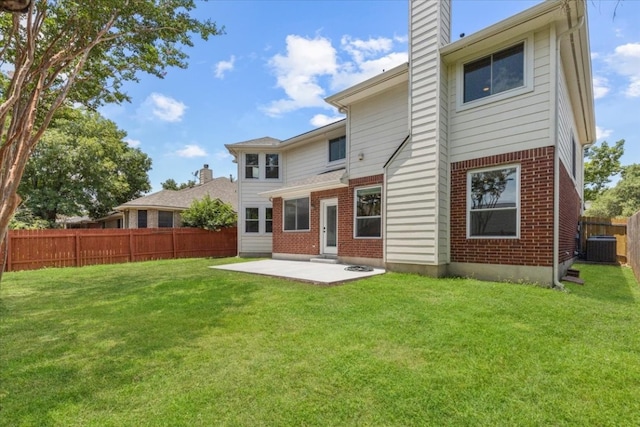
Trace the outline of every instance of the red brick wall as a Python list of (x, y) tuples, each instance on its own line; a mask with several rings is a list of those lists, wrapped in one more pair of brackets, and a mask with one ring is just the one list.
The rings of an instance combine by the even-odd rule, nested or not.
[[(553, 186), (554, 147), (541, 148), (485, 157), (451, 164), (451, 262), (500, 264), (536, 266), (551, 266), (553, 258)], [(466, 234), (467, 183), (467, 170), (496, 166), (504, 164), (519, 164), (521, 181), (520, 186), (520, 239), (485, 238), (481, 239), (467, 239)]]
[(559, 223), (559, 248), (558, 261), (561, 263), (574, 257), (574, 251), (577, 249), (576, 244), (577, 227), (581, 210), (581, 201), (580, 196), (576, 190), (574, 183), (564, 165), (560, 161), (560, 186), (559, 190), (560, 196)]
[(353, 234), (354, 218), (353, 213), (355, 188), (372, 185), (382, 185), (384, 175), (378, 175), (350, 180), (349, 187), (311, 193), (310, 231), (282, 232), (282, 211), (283, 205), (282, 198), (273, 198), (273, 253), (280, 253), (311, 255), (318, 255), (320, 251), (320, 203), (322, 199), (338, 198), (338, 256), (372, 258), (383, 258), (383, 239), (354, 239)]

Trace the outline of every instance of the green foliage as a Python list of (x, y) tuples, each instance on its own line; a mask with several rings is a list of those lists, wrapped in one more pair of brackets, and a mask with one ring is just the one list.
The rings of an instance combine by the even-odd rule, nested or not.
[(593, 202), (586, 214), (591, 216), (610, 217), (630, 217), (640, 210), (640, 164), (633, 164), (622, 168), (621, 178), (615, 186), (602, 192)]
[(625, 140), (623, 139), (616, 142), (611, 148), (605, 140), (598, 146), (593, 146), (585, 150), (584, 177), (584, 196), (585, 200), (595, 200), (599, 195), (603, 193), (611, 179), (611, 177), (623, 171), (622, 170), (620, 159), (624, 152), (624, 146)]
[(53, 222), (59, 214), (71, 216), (88, 213), (91, 217), (96, 218), (106, 215), (116, 206), (137, 197), (151, 189), (147, 173), (151, 166), (151, 159), (139, 149), (129, 147), (123, 140), (127, 133), (117, 128), (115, 123), (102, 117), (98, 113), (79, 109), (66, 109), (59, 119), (54, 121), (32, 153), (18, 191), (25, 199), (25, 203), (37, 217)]
[(201, 199), (194, 201), (189, 208), (182, 212), (182, 221), (184, 226), (201, 228), (209, 230), (218, 230), (225, 227), (230, 227), (236, 225), (237, 221), (237, 216), (230, 204), (224, 203), (218, 199), (212, 199), (208, 194)]
[(23, 230), (27, 229), (31, 230), (38, 229), (45, 229), (50, 228), (52, 224), (48, 221), (34, 216), (30, 209), (23, 205), (16, 210), (14, 215), (9, 224), (9, 229), (18, 230)]
[(197, 184), (194, 180), (190, 180), (185, 183), (182, 183), (178, 184), (175, 180), (170, 178), (160, 184), (164, 190), (180, 190), (193, 187)]

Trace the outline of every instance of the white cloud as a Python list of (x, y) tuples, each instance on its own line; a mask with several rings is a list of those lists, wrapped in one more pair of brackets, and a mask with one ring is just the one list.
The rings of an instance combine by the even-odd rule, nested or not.
[(225, 78), (225, 73), (228, 71), (233, 71), (236, 58), (233, 54), (228, 61), (221, 61), (216, 64), (215, 69), (215, 77), (221, 79)]
[(397, 37), (392, 39), (382, 37), (363, 40), (344, 35), (340, 41), (339, 50), (326, 38), (319, 36), (308, 38), (296, 35), (289, 35), (286, 39), (286, 54), (277, 54), (268, 62), (277, 79), (277, 86), (285, 91), (286, 97), (272, 102), (262, 109), (269, 116), (278, 116), (284, 113), (307, 107), (331, 108), (322, 99), (328, 95), (327, 89), (335, 92), (372, 77), (407, 61), (408, 56), (406, 52), (397, 52), (393, 50), (397, 43), (406, 43), (405, 38)]
[(169, 122), (180, 122), (187, 107), (184, 103), (167, 96), (157, 93), (151, 93), (143, 103), (143, 109), (145, 110), (149, 109), (152, 115), (161, 120)]
[(599, 99), (607, 95), (610, 90), (609, 83), (608, 79), (603, 77), (595, 76), (593, 78), (593, 84), (594, 98)]
[(640, 97), (640, 43), (627, 43), (616, 47), (614, 53), (607, 58), (607, 61), (613, 71), (618, 74), (628, 78), (628, 85), (624, 93), (630, 97)]
[(304, 107), (327, 107), (323, 99), (326, 94), (319, 82), (319, 77), (335, 74), (337, 67), (337, 53), (328, 39), (320, 37), (309, 39), (295, 35), (289, 35), (286, 39), (287, 51), (286, 55), (277, 54), (268, 62), (277, 77), (277, 86), (284, 90), (288, 98), (274, 101), (263, 109), (268, 115), (275, 116)]
[(596, 138), (597, 140), (601, 140), (605, 139), (610, 136), (613, 132), (613, 130), (604, 129), (599, 126), (596, 126)]
[(321, 127), (335, 122), (344, 119), (344, 116), (329, 116), (322, 114), (315, 114), (310, 121), (311, 125), (315, 127)]
[(204, 149), (197, 145), (187, 145), (182, 149), (175, 152), (180, 157), (192, 158), (197, 157), (206, 157), (208, 154)]
[(140, 146), (141, 145), (141, 141), (139, 140), (129, 138), (125, 138), (123, 141), (130, 147), (135, 148)]
[(232, 159), (232, 155), (226, 150), (219, 150), (214, 154), (215, 158), (219, 160), (223, 160)]

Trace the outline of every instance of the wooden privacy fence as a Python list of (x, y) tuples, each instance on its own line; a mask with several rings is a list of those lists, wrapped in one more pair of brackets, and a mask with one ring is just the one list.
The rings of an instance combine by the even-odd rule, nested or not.
[(5, 271), (29, 270), (47, 267), (64, 267), (131, 262), (161, 259), (168, 259), (194, 257), (218, 257), (235, 256), (237, 252), (237, 229), (233, 227), (217, 231), (210, 231), (192, 228), (119, 229), (26, 230), (10, 230), (7, 236), (9, 246), (1, 245), (0, 254), (4, 259), (4, 249), (7, 248)]
[(580, 249), (581, 253), (586, 254), (587, 238), (594, 236), (614, 236), (616, 239), (617, 261), (623, 264), (627, 262), (627, 218), (612, 218), (590, 217), (580, 217)]
[(628, 219), (628, 262), (631, 266), (638, 281), (640, 284), (640, 212), (638, 212)]

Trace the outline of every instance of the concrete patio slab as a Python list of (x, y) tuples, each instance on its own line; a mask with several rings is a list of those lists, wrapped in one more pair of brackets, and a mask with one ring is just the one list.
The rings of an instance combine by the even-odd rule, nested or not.
[(385, 273), (384, 269), (374, 269), (371, 271), (348, 271), (349, 265), (316, 263), (301, 261), (273, 260), (260, 260), (215, 266), (209, 268), (271, 276), (283, 278), (318, 284), (337, 284)]

